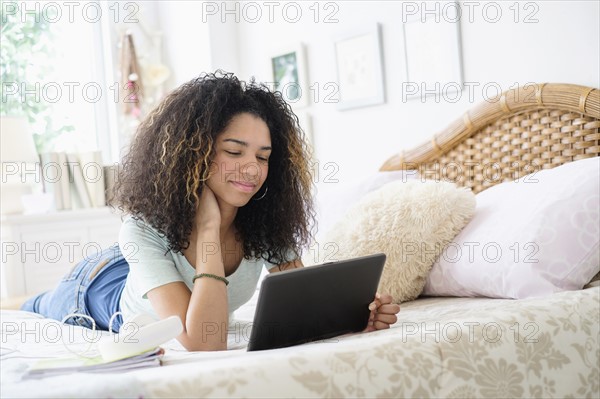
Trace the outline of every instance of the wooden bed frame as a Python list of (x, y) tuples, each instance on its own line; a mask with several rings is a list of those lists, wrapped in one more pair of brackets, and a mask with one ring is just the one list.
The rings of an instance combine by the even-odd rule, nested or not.
[(569, 84), (541, 83), (528, 85), (505, 92), (495, 99), (484, 102), (468, 111), (429, 141), (409, 151), (402, 152), (387, 160), (379, 170), (385, 171), (398, 170), (418, 170), (422, 177), (455, 182), (459, 186), (469, 187), (476, 193), (501, 182), (513, 180), (541, 169), (548, 169), (568, 162), (600, 155), (600, 89)]

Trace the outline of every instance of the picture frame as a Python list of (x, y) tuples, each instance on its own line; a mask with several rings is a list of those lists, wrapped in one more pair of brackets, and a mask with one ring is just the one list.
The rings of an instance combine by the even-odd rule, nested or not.
[(334, 43), (334, 50), (336, 58), (336, 66), (339, 89), (339, 100), (337, 108), (343, 110), (381, 104), (385, 103), (385, 86), (381, 26), (378, 22), (374, 24), (357, 29), (336, 39)]
[[(410, 91), (406, 90), (404, 94), (408, 99), (421, 97), (424, 102), (424, 96), (454, 93), (460, 93), (464, 88), (462, 65), (462, 55), (461, 42), (460, 19), (440, 12), (436, 13), (429, 13), (425, 16), (417, 16), (406, 21), (403, 26), (406, 75), (405, 88), (409, 83), (412, 87)], [(456, 11), (459, 6), (454, 2)]]
[(305, 47), (301, 42), (290, 46), (280, 47), (277, 51), (273, 51), (270, 60), (271, 75), (274, 90), (281, 92), (284, 99), (294, 108), (301, 108), (308, 105), (310, 94), (308, 88), (308, 81), (306, 64)]

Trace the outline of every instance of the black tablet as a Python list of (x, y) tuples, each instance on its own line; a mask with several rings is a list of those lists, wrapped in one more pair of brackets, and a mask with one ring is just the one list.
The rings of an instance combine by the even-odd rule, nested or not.
[(386, 257), (383, 253), (366, 256), (270, 274), (264, 278), (260, 290), (247, 351), (253, 351), (286, 347), (308, 342), (330, 338), (344, 334), (361, 331), (366, 329), (370, 312), (367, 306), (374, 300)]

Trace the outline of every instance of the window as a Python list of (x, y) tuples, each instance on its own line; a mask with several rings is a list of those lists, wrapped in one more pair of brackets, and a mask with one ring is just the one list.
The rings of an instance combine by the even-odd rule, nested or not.
[(117, 86), (105, 83), (113, 80), (111, 67), (106, 68), (107, 62), (112, 62), (112, 54), (104, 39), (109, 28), (107, 18), (93, 18), (94, 11), (88, 9), (84, 14), (81, 7), (68, 10), (63, 3), (49, 2), (3, 2), (2, 9), (1, 75), (2, 81), (2, 115), (27, 115), (39, 153), (51, 151), (77, 151), (101, 150), (106, 164), (118, 159), (116, 136), (116, 122), (114, 97)]

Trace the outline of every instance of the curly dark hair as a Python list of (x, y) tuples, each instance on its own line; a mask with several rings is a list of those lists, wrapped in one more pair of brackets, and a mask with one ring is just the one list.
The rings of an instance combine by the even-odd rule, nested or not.
[(113, 202), (120, 210), (148, 223), (165, 236), (169, 243), (169, 249), (179, 252), (188, 247), (198, 202), (205, 182), (210, 177), (210, 166), (217, 137), (227, 126), (233, 117), (241, 113), (249, 113), (262, 119), (269, 128), (273, 150), (269, 160), (269, 172), (265, 183), (269, 194), (259, 201), (250, 201), (238, 210), (234, 223), (238, 233), (236, 238), (243, 243), (244, 258), (261, 257), (271, 263), (280, 264), (286, 261), (286, 253), (291, 249), (298, 255), (310, 244), (311, 232), (315, 219), (311, 190), (310, 153), (297, 117), (282, 97), (280, 92), (272, 92), (266, 85), (256, 83), (253, 79), (248, 83), (238, 80), (233, 74), (220, 71), (203, 74), (174, 90), (147, 117), (140, 125), (124, 158), (113, 193)]

